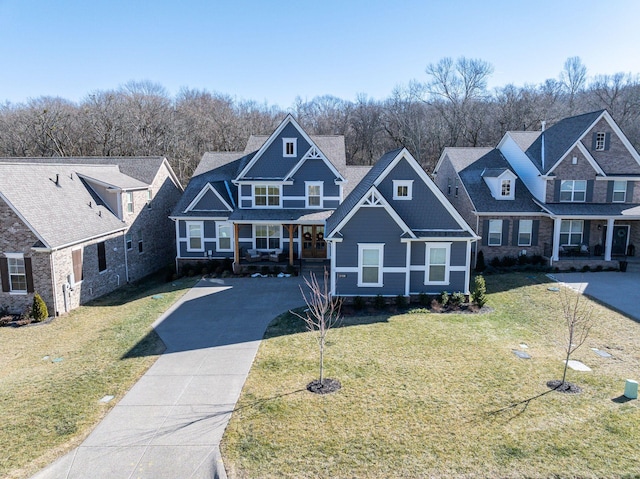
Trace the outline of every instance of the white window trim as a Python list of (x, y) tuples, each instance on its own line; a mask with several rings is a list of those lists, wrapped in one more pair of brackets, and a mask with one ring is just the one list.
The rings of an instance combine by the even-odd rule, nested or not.
[[(505, 178), (507, 179), (502, 179), (500, 185), (500, 196), (503, 198), (509, 198), (513, 197), (512, 192), (512, 180), (509, 178)], [(504, 189), (505, 183), (507, 184), (508, 192), (507, 194), (504, 193)]]
[[(204, 237), (204, 221), (186, 221), (186, 231), (185, 233), (187, 241), (187, 252), (205, 252)], [(201, 244), (201, 248), (191, 248), (191, 244), (190, 239), (191, 239), (190, 230), (190, 225), (199, 225), (201, 234), (200, 236)]]
[[(233, 251), (234, 247), (234, 233), (233, 224), (229, 222), (216, 222), (216, 250), (222, 252), (226, 252)], [(230, 244), (229, 248), (222, 248), (220, 245), (220, 227), (228, 227), (230, 231), (229, 240), (230, 238)]]
[[(588, 184), (586, 180), (562, 180), (560, 190), (560, 199), (559, 197), (560, 202), (564, 202), (568, 203), (573, 202), (579, 202), (581, 203), (586, 202), (587, 190)], [(571, 182), (571, 199), (567, 200), (562, 200), (562, 193), (563, 191), (562, 186)], [(576, 192), (584, 193), (584, 200), (576, 200), (575, 197)], [(584, 183), (584, 190), (576, 190), (576, 184), (578, 182)]]
[[(615, 203), (625, 203), (626, 201), (627, 187), (628, 186), (626, 181), (622, 180), (614, 180), (613, 184), (612, 195), (612, 202)], [(616, 200), (615, 198), (615, 194), (617, 193), (622, 193), (623, 195), (623, 199), (621, 200)], [(623, 184), (624, 188), (621, 190), (616, 191), (616, 183)]]
[[(517, 242), (518, 246), (531, 246), (532, 242), (533, 228), (533, 220), (529, 220), (526, 219), (522, 220), (518, 220), (518, 235)], [(528, 233), (529, 235), (529, 239), (528, 243), (522, 243), (520, 240), (520, 234), (522, 234), (522, 230), (521, 227), (523, 223), (523, 221), (528, 222), (531, 226), (531, 227)]]
[[(139, 230), (138, 233), (138, 242), (137, 240), (138, 248), (138, 254), (144, 254), (145, 249), (144, 246), (144, 241), (143, 234), (142, 230)], [(142, 251), (140, 251), (140, 248), (142, 244)]]
[[(425, 254), (425, 274), (424, 285), (448, 285), (450, 282), (450, 261), (451, 243), (426, 243)], [(430, 269), (430, 249), (441, 249), (446, 248), (445, 265), (445, 276), (444, 281), (430, 281), (429, 277)]]
[[(278, 184), (253, 184), (252, 187), (252, 196), (253, 200), (252, 203), (254, 208), (282, 208), (282, 185)], [(266, 205), (257, 205), (256, 198), (256, 188), (258, 188), (263, 186), (266, 190)], [(270, 187), (278, 187), (278, 205), (269, 205), (269, 197), (270, 199), (269, 190)]]
[(131, 232), (129, 232), (125, 234), (125, 244), (127, 251), (131, 251), (133, 248), (133, 236)]
[[(383, 287), (383, 275), (384, 243), (358, 243), (358, 270), (357, 287)], [(363, 254), (364, 250), (378, 250), (378, 281), (375, 283), (363, 283)]]
[[(567, 235), (568, 242), (564, 243), (560, 240), (559, 246), (579, 246), (583, 244), (584, 238), (584, 220), (561, 220), (560, 231), (560, 239), (563, 235)], [(579, 233), (572, 229), (573, 224), (581, 224), (580, 239), (579, 243), (571, 243), (571, 239), (572, 235), (576, 235)], [(566, 232), (562, 232), (562, 223), (566, 222), (570, 223), (569, 224), (569, 230)]]
[(151, 206), (153, 198), (153, 192), (151, 188), (150, 187), (147, 191), (147, 207), (150, 208), (151, 208)]
[[(412, 190), (413, 180), (393, 180), (393, 200), (412, 200)], [(398, 188), (407, 186), (407, 196), (398, 196)]]
[[(297, 138), (282, 138), (283, 144), (283, 157), (297, 157)], [(287, 154), (286, 148), (289, 143), (293, 143), (293, 154)]]
[[(488, 225), (487, 238), (487, 245), (490, 246), (502, 246), (502, 242), (503, 240), (502, 236), (503, 232), (502, 227), (503, 229), (503, 220), (493, 219), (489, 221)], [(496, 244), (491, 242), (491, 224), (494, 223), (498, 223), (499, 221), (500, 227), (500, 239), (499, 243)]]
[(604, 132), (596, 132), (596, 137), (595, 150), (598, 151), (603, 151), (605, 150), (606, 142), (606, 133)]
[(7, 268), (9, 287), (9, 294), (15, 294), (20, 295), (27, 294), (27, 289), (26, 264), (24, 260), (24, 253), (5, 253), (6, 260), (13, 259), (19, 259), (23, 261), (23, 266), (25, 270), (24, 276), (25, 280), (25, 290), (14, 289), (13, 284), (11, 280), (11, 276), (12, 276), (9, 263), (7, 264)]
[[(310, 209), (319, 209), (323, 208), (324, 197), (323, 186), (324, 183), (320, 181), (305, 181), (305, 208)], [(320, 195), (320, 201), (319, 205), (309, 205), (309, 186), (319, 186), (320, 188), (319, 197)]]
[[(282, 237), (282, 225), (275, 223), (270, 223), (268, 224), (254, 224), (252, 232), (253, 238), (253, 249), (256, 249), (260, 251), (273, 251), (274, 249), (269, 247), (269, 240), (273, 238), (279, 238), (279, 247), (275, 249), (282, 249), (283, 238)], [(262, 238), (267, 238), (267, 248), (258, 248), (256, 244), (257, 237), (256, 230), (258, 226), (263, 226), (267, 227), (267, 237), (259, 237)], [(271, 236), (268, 235), (268, 230), (269, 226), (275, 226), (277, 229), (277, 235)]]
[(125, 211), (128, 213), (133, 213), (135, 212), (134, 205), (134, 196), (132, 191), (127, 191), (129, 192), (125, 192)]

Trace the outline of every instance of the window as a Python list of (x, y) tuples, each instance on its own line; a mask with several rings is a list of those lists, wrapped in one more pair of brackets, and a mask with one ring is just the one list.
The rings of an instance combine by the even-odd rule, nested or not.
[(412, 188), (413, 180), (393, 180), (393, 200), (412, 200)]
[(586, 180), (565, 180), (561, 181), (560, 196), (560, 202), (584, 202), (586, 199), (586, 190), (587, 184)]
[(322, 207), (322, 189), (323, 184), (320, 182), (305, 182), (306, 188), (306, 208), (318, 208)]
[(358, 255), (359, 259), (358, 278), (358, 287), (378, 287), (383, 286), (382, 277), (382, 271), (384, 244), (358, 244)]
[(204, 251), (203, 232), (203, 222), (187, 222), (187, 252), (197, 252)]
[(446, 243), (427, 243), (426, 248), (426, 263), (425, 284), (449, 284), (449, 272), (448, 268), (450, 252), (450, 244)]
[(612, 202), (619, 202), (623, 203), (626, 201), (627, 181), (617, 180), (613, 182), (613, 187)]
[(293, 157), (297, 156), (297, 138), (283, 138), (283, 157)]
[(143, 243), (143, 235), (142, 230), (139, 231), (138, 244), (138, 249), (139, 253), (143, 253), (144, 252)]
[(532, 242), (532, 234), (533, 220), (519, 220), (518, 237), (518, 246), (531, 246)]
[(271, 250), (280, 248), (280, 225), (255, 225), (255, 233), (256, 249)]
[(104, 242), (97, 243), (98, 267), (100, 273), (107, 269), (106, 254), (106, 247), (105, 242)]
[(153, 193), (151, 189), (148, 189), (147, 192), (147, 207), (150, 208), (151, 208), (151, 204), (153, 197)]
[(254, 206), (279, 207), (280, 205), (280, 187), (277, 185), (254, 185)]
[(509, 179), (505, 179), (507, 180), (502, 180), (501, 185), (501, 196), (503, 197), (507, 197), (511, 196), (511, 180)]
[(132, 248), (132, 232), (131, 234), (130, 232), (125, 235), (126, 246), (127, 250), (131, 250)]
[(561, 220), (560, 237), (560, 246), (578, 246), (582, 244), (583, 240), (583, 230), (584, 224), (583, 220)]
[(76, 284), (83, 280), (83, 272), (82, 253), (82, 249), (72, 250), (72, 262), (73, 274), (72, 283)]
[(224, 250), (228, 251), (232, 250), (232, 225), (229, 223), (218, 223), (217, 237), (218, 239), (218, 250), (220, 251)]
[(448, 178), (447, 185), (447, 195), (451, 195), (451, 178)]
[(126, 211), (129, 213), (133, 213), (134, 211), (133, 196), (133, 192), (126, 192), (125, 195)]
[(598, 132), (597, 134), (596, 132), (595, 145), (595, 150), (600, 151), (604, 151), (605, 149), (605, 144), (606, 134), (603, 132)]
[(27, 292), (27, 284), (25, 262), (23, 255), (19, 254), (11, 255), (7, 254), (9, 283), (10, 285), (10, 292), (25, 293)]
[(502, 246), (502, 226), (503, 220), (489, 220), (488, 243), (489, 246)]
[(459, 189), (458, 180), (456, 177), (455, 182), (455, 197), (458, 197)]

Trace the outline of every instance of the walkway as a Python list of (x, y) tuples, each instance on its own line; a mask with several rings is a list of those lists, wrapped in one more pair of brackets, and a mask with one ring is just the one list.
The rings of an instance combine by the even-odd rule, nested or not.
[(640, 322), (640, 307), (637, 296), (640, 289), (640, 273), (634, 272), (597, 272), (579, 273), (553, 273), (552, 276), (559, 281), (565, 283), (570, 287), (598, 300)]
[(278, 314), (303, 304), (299, 288), (300, 278), (251, 278), (201, 281), (153, 325), (168, 349), (122, 399), (79, 447), (37, 474), (33, 479), (122, 479), (203, 478), (225, 477), (218, 446), (247, 376), (267, 325)]

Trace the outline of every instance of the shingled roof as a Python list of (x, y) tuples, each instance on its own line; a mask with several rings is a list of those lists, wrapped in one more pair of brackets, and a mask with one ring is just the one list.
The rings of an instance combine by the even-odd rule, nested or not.
[(45, 247), (54, 249), (70, 245), (93, 238), (124, 230), (126, 225), (100, 203), (79, 177), (100, 178), (110, 178), (117, 181), (123, 180), (117, 165), (75, 165), (20, 163), (2, 162), (0, 166), (0, 195), (17, 213), (40, 239)]

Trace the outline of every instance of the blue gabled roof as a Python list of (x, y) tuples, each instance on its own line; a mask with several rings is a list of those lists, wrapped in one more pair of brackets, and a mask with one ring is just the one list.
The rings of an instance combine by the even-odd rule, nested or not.
[(332, 215), (327, 219), (326, 226), (327, 233), (330, 234), (358, 203), (367, 192), (368, 192), (382, 172), (386, 169), (402, 150), (402, 148), (398, 148), (383, 155), (369, 171), (360, 182), (338, 207)]
[[(562, 120), (545, 130), (531, 145), (525, 152), (541, 173), (546, 174), (555, 164), (586, 132), (605, 110), (597, 111), (571, 117)], [(544, 137), (544, 151), (545, 163), (543, 168), (542, 161), (542, 145)]]

